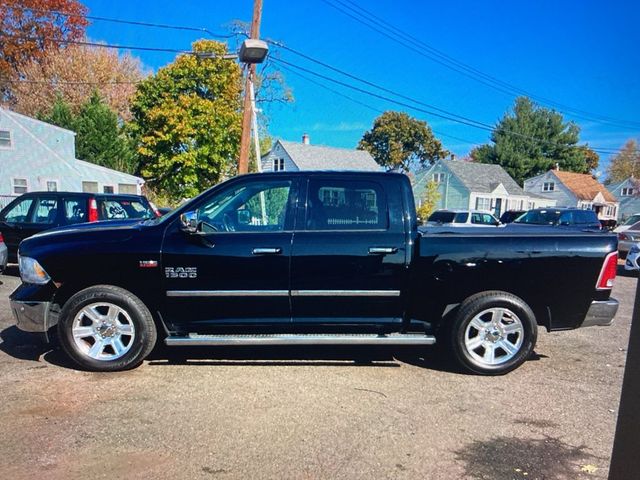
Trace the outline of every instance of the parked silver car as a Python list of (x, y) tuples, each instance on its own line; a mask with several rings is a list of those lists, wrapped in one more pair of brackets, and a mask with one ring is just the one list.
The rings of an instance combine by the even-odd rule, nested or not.
[(624, 266), (625, 270), (630, 271), (640, 271), (640, 243), (634, 243), (630, 248)]
[(618, 251), (623, 255), (627, 253), (631, 248), (633, 244), (640, 241), (640, 222), (636, 222), (627, 229), (621, 232), (618, 232)]
[(1, 232), (0, 235), (0, 273), (2, 273), (5, 269), (7, 265), (8, 257), (8, 250)]

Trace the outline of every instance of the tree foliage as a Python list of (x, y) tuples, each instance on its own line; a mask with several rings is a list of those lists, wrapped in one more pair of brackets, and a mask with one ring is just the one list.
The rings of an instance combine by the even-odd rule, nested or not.
[(557, 164), (563, 170), (581, 173), (588, 173), (595, 160), (593, 150), (578, 145), (580, 128), (572, 122), (565, 122), (561, 114), (536, 105), (527, 97), (518, 97), (515, 102), (512, 112), (507, 112), (494, 129), (491, 136), (492, 144), (483, 145), (472, 150), (471, 155), (475, 161), (501, 165), (521, 186), (525, 179), (542, 173), (552, 168)]
[[(82, 38), (88, 23), (85, 17), (87, 10), (83, 4), (76, 0), (13, 0), (0, 6), (0, 88), (5, 96), (10, 95), (11, 87), (17, 78), (21, 68), (26, 64), (33, 61), (40, 62), (46, 58), (51, 52), (60, 48), (65, 43), (60, 40), (76, 40)], [(72, 15), (60, 15), (53, 11), (63, 11)]]
[(130, 127), (137, 143), (137, 149), (141, 163), (141, 172), (149, 181), (155, 189), (173, 198), (191, 197), (214, 184), (223, 178), (235, 174), (241, 131), (241, 71), (237, 63), (221, 58), (227, 53), (225, 44), (208, 40), (200, 40), (191, 45), (195, 52), (212, 52), (216, 54), (215, 58), (202, 59), (195, 55), (181, 55), (171, 64), (158, 70), (157, 74), (147, 78), (140, 83), (131, 105), (132, 119)]
[(389, 169), (396, 169), (407, 172), (417, 165), (431, 164), (438, 160), (447, 156), (448, 152), (444, 150), (442, 144), (434, 135), (431, 129), (426, 122), (411, 117), (403, 112), (387, 111), (375, 119), (372, 129), (364, 133), (357, 149), (366, 150), (371, 154), (377, 163)]
[(640, 149), (637, 142), (631, 138), (625, 144), (618, 154), (610, 161), (607, 171), (607, 183), (614, 183), (622, 181), (632, 176), (637, 179), (640, 179)]
[(417, 210), (418, 217), (425, 223), (428, 218), (436, 209), (441, 196), (438, 187), (438, 185), (435, 181), (431, 180), (427, 184), (422, 194), (421, 202)]
[(78, 113), (74, 114), (68, 104), (59, 96), (48, 114), (38, 116), (42, 120), (76, 132), (76, 157), (96, 164), (128, 173), (135, 173), (137, 166), (133, 148), (119, 123), (117, 116), (101, 99), (98, 92), (94, 92), (87, 102), (82, 105)]
[(130, 120), (129, 104), (136, 90), (136, 83), (140, 81), (144, 75), (140, 60), (128, 54), (119, 55), (116, 51), (104, 48), (71, 45), (63, 50), (51, 51), (44, 60), (32, 60), (21, 67), (20, 74), (23, 81), (14, 84), (12, 90), (12, 102), (16, 111), (32, 116), (42, 112), (48, 112), (58, 96), (68, 103), (74, 113), (78, 113), (82, 105), (88, 101), (96, 89), (105, 103), (123, 120)]

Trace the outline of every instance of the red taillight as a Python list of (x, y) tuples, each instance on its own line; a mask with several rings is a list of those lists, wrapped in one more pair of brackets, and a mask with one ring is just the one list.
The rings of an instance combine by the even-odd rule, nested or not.
[(0, 231), (0, 243), (3, 243), (4, 241), (3, 235)]
[(628, 240), (629, 238), (627, 234), (623, 233), (618, 233), (618, 239), (621, 240)]
[(96, 200), (92, 198), (92, 199), (89, 200), (89, 204), (88, 221), (91, 222), (97, 222), (98, 220), (98, 212)]
[(606, 257), (601, 270), (596, 287), (597, 290), (608, 290), (612, 288), (614, 280), (616, 276), (617, 270), (618, 257), (617, 252), (612, 252)]

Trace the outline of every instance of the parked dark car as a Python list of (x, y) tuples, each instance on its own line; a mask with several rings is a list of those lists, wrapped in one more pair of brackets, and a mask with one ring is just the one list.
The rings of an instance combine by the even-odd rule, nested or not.
[(164, 217), (135, 223), (99, 223), (38, 234), (20, 244), (20, 273), (23, 283), (9, 297), (19, 329), (44, 333), (56, 326), (62, 348), (70, 358), (84, 369), (111, 371), (137, 367), (151, 351), (158, 337), (168, 346), (275, 345), (399, 345), (424, 346), (441, 342), (466, 371), (487, 375), (504, 374), (525, 362), (534, 349), (539, 326), (554, 331), (611, 323), (619, 303), (610, 297), (617, 266), (617, 236), (590, 232), (579, 235), (556, 228), (525, 229), (452, 227), (420, 233), (409, 179), (406, 175), (377, 172), (281, 172), (239, 176), (216, 186)]
[(31, 192), (22, 195), (11, 202), (0, 212), (0, 231), (3, 235), (8, 249), (9, 262), (16, 263), (18, 248), (21, 241), (37, 233), (54, 228), (87, 222), (152, 218), (158, 215), (148, 200), (144, 196), (117, 194), (99, 194), (68, 192)]
[(513, 221), (510, 225), (545, 226), (561, 227), (567, 229), (579, 230), (600, 231), (602, 226), (596, 214), (593, 210), (589, 210), (574, 208), (561, 208), (552, 207), (550, 208), (540, 208), (530, 210)]
[(509, 210), (504, 212), (500, 218), (500, 223), (505, 224), (511, 223), (526, 212), (525, 210)]

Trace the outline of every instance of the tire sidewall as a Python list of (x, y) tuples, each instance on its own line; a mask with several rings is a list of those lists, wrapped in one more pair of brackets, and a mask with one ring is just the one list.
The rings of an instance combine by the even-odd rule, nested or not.
[[(459, 363), (467, 370), (477, 374), (488, 375), (499, 375), (507, 373), (517, 368), (529, 358), (535, 346), (537, 338), (537, 325), (534, 314), (524, 301), (510, 294), (499, 292), (487, 292), (470, 298), (461, 305), (454, 320), (451, 333), (452, 349)], [(467, 326), (476, 315), (487, 309), (496, 307), (508, 309), (518, 316), (523, 326), (523, 342), (517, 354), (507, 362), (497, 365), (489, 366), (477, 363), (465, 347), (465, 338)]]
[[(97, 286), (88, 288), (74, 295), (64, 306), (60, 314), (58, 325), (58, 334), (61, 346), (70, 358), (82, 368), (93, 371), (113, 371), (124, 370), (136, 367), (142, 362), (155, 343), (156, 337), (155, 327), (150, 313), (146, 307), (139, 299), (129, 292), (119, 288), (108, 286)], [(103, 302), (113, 303), (126, 311), (134, 325), (135, 333), (132, 346), (122, 357), (112, 360), (97, 360), (87, 356), (77, 346), (72, 335), (72, 328), (75, 317), (81, 309), (90, 304)]]

